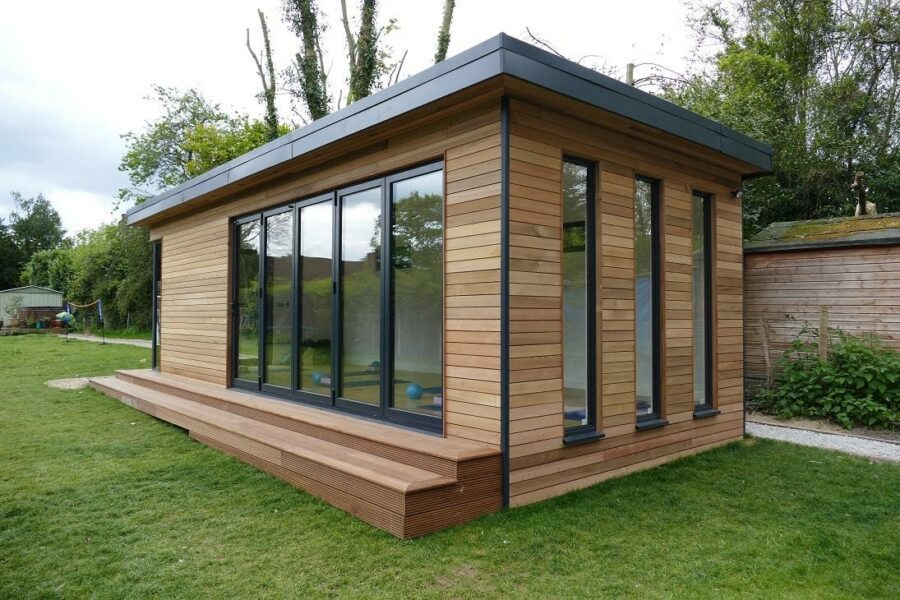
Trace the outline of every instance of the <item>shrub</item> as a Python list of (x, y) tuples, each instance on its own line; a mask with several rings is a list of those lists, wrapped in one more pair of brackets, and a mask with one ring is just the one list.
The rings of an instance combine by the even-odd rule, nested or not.
[(883, 346), (872, 334), (856, 337), (837, 329), (828, 333), (834, 337), (834, 344), (827, 359), (821, 359), (818, 354), (819, 332), (805, 325), (778, 362), (781, 375), (775, 387), (761, 390), (754, 399), (755, 407), (761, 411), (781, 418), (804, 417), (830, 419), (848, 428), (859, 425), (870, 427), (896, 428), (900, 418), (900, 352)]

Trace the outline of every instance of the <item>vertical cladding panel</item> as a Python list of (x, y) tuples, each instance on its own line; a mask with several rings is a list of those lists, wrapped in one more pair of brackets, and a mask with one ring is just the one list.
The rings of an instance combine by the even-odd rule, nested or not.
[(560, 146), (521, 134), (514, 123), (510, 130), (509, 315), (510, 363), (510, 456), (521, 456), (560, 446), (563, 433), (562, 326), (562, 150)]
[(713, 251), (715, 308), (716, 340), (714, 373), (717, 405), (721, 410), (727, 405), (735, 405), (743, 402), (743, 272), (741, 203), (725, 190), (715, 195), (715, 204), (713, 213), (715, 246)]
[[(623, 134), (550, 108), (512, 99), (511, 104), (511, 285), (510, 306), (511, 356), (527, 355), (511, 359), (511, 379), (518, 376), (517, 368), (536, 371), (538, 388), (525, 395), (511, 386), (510, 504), (516, 507), (732, 441), (741, 435), (740, 405), (735, 403), (733, 323), (741, 318), (734, 301), (740, 282), (740, 211), (718, 173), (684, 153), (675, 154), (635, 139), (620, 144)], [(540, 227), (543, 235), (555, 241), (561, 229), (558, 209), (549, 207), (560, 202), (558, 187), (543, 187), (542, 177), (557, 186), (563, 153), (596, 162), (599, 168), (597, 313), (599, 425), (605, 439), (572, 446), (563, 445), (561, 381), (556, 383), (549, 370), (562, 365), (558, 347), (561, 340), (561, 306), (540, 303), (561, 301), (559, 256), (560, 246), (516, 237), (517, 227)], [(636, 172), (661, 179), (663, 231), (663, 293), (664, 405), (670, 425), (646, 431), (635, 431), (635, 327), (634, 180)], [(692, 300), (690, 291), (691, 189), (707, 190), (731, 203), (718, 211), (716, 235), (716, 310), (721, 314), (717, 336), (718, 386), (725, 399), (719, 415), (703, 419), (692, 419)], [(528, 277), (529, 286), (514, 287), (515, 277)], [(514, 338), (516, 329), (543, 337)], [(524, 252), (530, 263), (516, 263), (514, 253)], [(515, 312), (515, 302), (529, 303), (525, 311)]]
[(223, 385), (227, 384), (226, 338), (228, 315), (228, 246), (229, 234), (227, 218), (179, 220), (176, 225), (163, 227), (153, 231), (162, 238), (161, 309), (161, 371), (190, 377)]
[[(448, 147), (446, 152), (445, 349), (445, 429), (448, 436), (465, 438), (500, 445), (500, 205), (501, 153), (499, 132), (492, 129), (489, 135), (473, 142), (465, 139)], [(495, 115), (499, 124), (499, 109)]]
[(600, 276), (598, 290), (601, 312), (598, 324), (601, 370), (599, 379), (601, 394), (601, 425), (604, 430), (613, 427), (633, 428), (636, 420), (635, 409), (636, 382), (635, 377), (635, 276), (634, 253), (634, 169), (608, 162), (601, 162), (599, 226), (600, 230)]
[(693, 379), (692, 262), (691, 245), (692, 221), (691, 186), (689, 182), (667, 178), (663, 191), (664, 197), (663, 217), (664, 221), (663, 248), (664, 297), (663, 314), (664, 330), (662, 338), (664, 357), (664, 381), (665, 417), (672, 421), (690, 418), (693, 410)]

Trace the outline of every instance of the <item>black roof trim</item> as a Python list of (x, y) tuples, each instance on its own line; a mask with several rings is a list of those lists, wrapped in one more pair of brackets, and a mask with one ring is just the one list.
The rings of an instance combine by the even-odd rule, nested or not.
[(502, 33), (398, 83), (215, 168), (130, 209), (127, 213), (128, 223), (134, 224), (213, 191), (431, 103), (441, 98), (501, 75), (512, 76), (705, 146), (765, 171), (771, 170), (771, 148), (718, 123)]

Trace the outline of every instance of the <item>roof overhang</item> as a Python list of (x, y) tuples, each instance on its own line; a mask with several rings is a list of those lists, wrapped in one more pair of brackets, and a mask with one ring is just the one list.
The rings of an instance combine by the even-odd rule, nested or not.
[(139, 224), (178, 206), (185, 205), (211, 192), (224, 188), (343, 139), (423, 107), (440, 99), (500, 76), (514, 77), (716, 151), (750, 167), (745, 175), (771, 172), (771, 148), (731, 129), (645, 92), (504, 34), (500, 34), (417, 74), (213, 169), (130, 209), (127, 213), (128, 224)]

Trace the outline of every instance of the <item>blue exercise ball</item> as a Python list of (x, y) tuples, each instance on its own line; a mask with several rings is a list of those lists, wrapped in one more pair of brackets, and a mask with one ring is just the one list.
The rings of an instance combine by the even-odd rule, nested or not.
[(314, 371), (311, 376), (312, 382), (317, 385), (321, 383), (322, 376), (322, 372)]
[(423, 388), (417, 383), (413, 382), (406, 388), (406, 393), (409, 398), (413, 400), (417, 400), (421, 399), (423, 392)]

